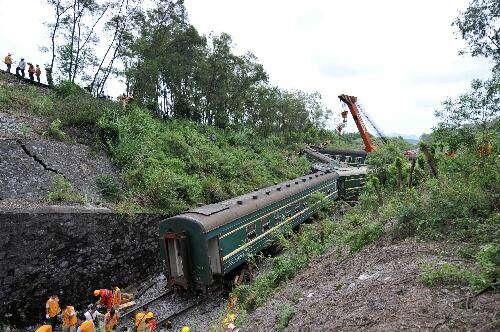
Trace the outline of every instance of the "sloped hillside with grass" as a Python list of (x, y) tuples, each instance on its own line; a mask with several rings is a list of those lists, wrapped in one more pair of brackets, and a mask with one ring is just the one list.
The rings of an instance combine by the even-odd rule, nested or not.
[[(59, 159), (54, 157), (55, 151), (45, 155), (44, 164), (55, 171), (40, 189), (44, 193), (36, 195), (38, 200), (49, 201), (86, 203), (88, 199), (77, 182), (90, 181), (100, 194), (100, 199), (91, 199), (92, 203), (109, 205), (121, 211), (133, 211), (146, 210), (174, 214), (196, 205), (211, 203), (305, 174), (310, 171), (310, 163), (297, 152), (306, 143), (318, 144), (324, 141), (345, 146), (350, 143), (341, 141), (334, 134), (312, 127), (308, 133), (297, 134), (293, 138), (276, 135), (264, 135), (244, 127), (231, 127), (223, 129), (182, 119), (161, 119), (148, 110), (135, 105), (124, 107), (116, 102), (94, 98), (72, 83), (63, 82), (53, 90), (23, 84), (11, 75), (1, 74), (0, 81), (0, 114), (6, 119), (1, 126), (13, 134), (1, 141), (4, 146), (8, 140), (29, 140), (42, 141), (52, 146), (65, 146)], [(64, 161), (74, 159), (74, 163), (86, 158), (93, 160), (104, 152), (112, 164), (107, 170), (91, 177), (82, 176), (78, 180), (74, 177), (65, 175)], [(71, 147), (75, 147), (75, 153), (85, 147), (88, 156), (72, 157)], [(69, 169), (78, 169), (75, 165), (65, 165)], [(53, 182), (49, 185), (45, 184), (48, 180)], [(25, 180), (31, 176), (26, 173)]]

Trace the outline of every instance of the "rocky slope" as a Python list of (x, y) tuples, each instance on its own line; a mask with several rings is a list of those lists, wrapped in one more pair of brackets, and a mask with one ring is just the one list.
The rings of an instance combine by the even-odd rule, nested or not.
[(381, 243), (369, 246), (359, 253), (344, 259), (338, 259), (337, 251), (332, 250), (311, 263), (309, 268), (292, 280), (262, 307), (256, 310), (248, 319), (244, 331), (267, 331), (286, 325), (286, 329), (291, 331), (364, 330), (391, 331), (408, 329), (413, 330), (470, 330), (493, 331), (499, 328), (500, 295), (490, 291), (475, 295), (465, 288), (448, 289), (444, 287), (427, 288), (419, 279), (420, 264), (424, 262), (456, 262), (462, 259), (456, 255), (457, 248), (443, 243), (421, 243), (414, 240), (409, 240), (398, 243)]
[(96, 182), (97, 178), (102, 175), (111, 176), (117, 179), (117, 171), (105, 153), (98, 151), (87, 145), (70, 141), (60, 141), (44, 137), (43, 133), (49, 125), (45, 119), (22, 113), (0, 111), (0, 208), (30, 205), (46, 205), (48, 193), (52, 190), (55, 176), (61, 176), (70, 182), (74, 190), (80, 194), (86, 204), (98, 204), (102, 202)]

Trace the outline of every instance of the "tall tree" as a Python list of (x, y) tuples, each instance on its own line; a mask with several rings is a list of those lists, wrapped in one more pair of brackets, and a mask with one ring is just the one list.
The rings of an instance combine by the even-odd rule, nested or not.
[(454, 20), (453, 25), (457, 27), (462, 38), (467, 42), (469, 50), (472, 56), (483, 56), (488, 58), (492, 58), (497, 67), (500, 62), (500, 1), (496, 0), (472, 0), (466, 10), (458, 17)]

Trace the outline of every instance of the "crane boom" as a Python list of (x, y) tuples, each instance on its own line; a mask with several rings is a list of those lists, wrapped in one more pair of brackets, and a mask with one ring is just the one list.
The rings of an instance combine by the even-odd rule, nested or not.
[(357, 127), (365, 146), (365, 151), (369, 153), (369, 152), (373, 152), (376, 148), (366, 128), (362, 119), (356, 103), (357, 102), (357, 98), (353, 96), (350, 96), (343, 94), (338, 96), (341, 101), (345, 103), (348, 107), (355, 122)]

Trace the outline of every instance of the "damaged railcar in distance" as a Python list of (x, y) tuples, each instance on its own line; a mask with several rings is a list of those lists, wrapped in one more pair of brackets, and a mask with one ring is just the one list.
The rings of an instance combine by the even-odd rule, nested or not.
[(309, 218), (319, 208), (319, 202), (313, 203), (310, 197), (313, 193), (320, 192), (328, 199), (335, 200), (339, 198), (349, 200), (358, 195), (365, 182), (366, 166), (351, 167), (345, 166), (337, 169), (314, 173), (304, 176), (218, 203), (196, 208), (174, 217), (165, 220), (160, 223), (160, 244), (162, 261), (169, 286), (187, 288), (204, 289), (245, 262), (251, 254), (252, 255), (268, 247), (285, 227), (295, 227)]

